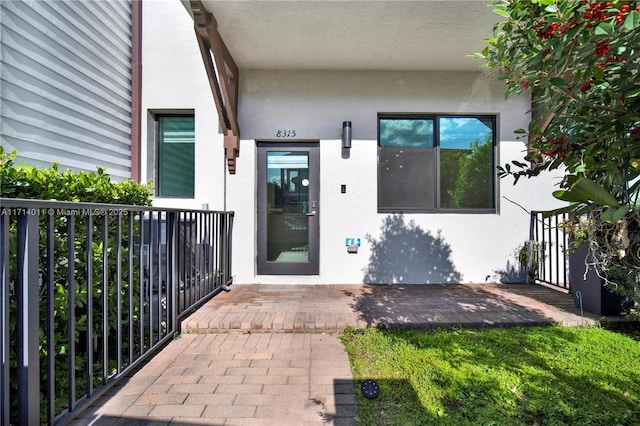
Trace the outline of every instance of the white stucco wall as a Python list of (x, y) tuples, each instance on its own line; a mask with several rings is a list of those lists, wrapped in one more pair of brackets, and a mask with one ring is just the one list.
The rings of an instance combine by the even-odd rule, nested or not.
[(182, 112), (193, 111), (195, 115), (195, 195), (194, 199), (174, 198), (156, 198), (153, 204), (158, 206), (201, 209), (205, 203), (212, 210), (222, 210), (224, 206), (224, 161), (223, 138), (219, 131), (218, 119), (210, 88), (193, 29), (193, 20), (183, 5), (176, 0), (156, 0), (143, 3), (142, 66), (142, 146), (141, 153), (142, 163), (141, 172), (143, 181), (154, 179), (153, 166), (148, 164), (148, 149), (154, 142), (152, 119), (152, 113)]
[[(371, 262), (372, 241), (381, 241), (381, 227), (388, 214), (377, 214), (377, 113), (383, 112), (460, 113), (490, 113), (499, 115), (499, 164), (522, 158), (525, 144), (516, 140), (512, 130), (528, 127), (529, 97), (515, 97), (505, 102), (501, 85), (479, 72), (456, 73), (345, 71), (246, 71), (241, 74), (239, 119), (242, 127), (241, 155), (237, 165), (238, 175), (228, 177), (229, 192), (237, 195), (229, 199), (229, 208), (236, 211), (234, 250), (234, 271), (237, 282), (270, 283), (361, 283), (374, 266)], [(255, 140), (275, 139), (277, 130), (295, 130), (299, 139), (320, 139), (320, 276), (256, 276), (255, 271), (256, 211)], [(542, 210), (561, 205), (550, 196), (555, 177), (548, 175), (513, 186), (511, 177), (500, 181), (498, 214), (405, 214), (402, 218), (407, 232), (413, 220), (416, 227), (412, 235), (441, 238), (440, 243), (449, 245), (451, 263), (463, 282), (483, 282), (496, 279), (496, 271), (504, 270), (516, 247), (528, 238), (529, 216), (522, 208)], [(341, 124), (345, 120), (352, 121), (354, 138), (349, 158), (343, 158), (340, 142)], [(357, 254), (348, 254), (344, 245), (347, 237), (360, 238), (362, 245)], [(341, 184), (348, 186), (346, 194), (339, 193)]]
[[(168, 0), (143, 4), (143, 117), (149, 111), (194, 109), (196, 118), (196, 197), (192, 200), (155, 200), (156, 205), (200, 208), (204, 202), (212, 209), (223, 209), (226, 182), (226, 208), (235, 211), (233, 250), (233, 274), (237, 283), (363, 283), (366, 275), (379, 266), (371, 263), (372, 243), (381, 241), (381, 226), (389, 214), (377, 214), (377, 114), (394, 112), (449, 113), (491, 113), (499, 116), (499, 165), (522, 157), (525, 146), (516, 140), (512, 130), (528, 126), (528, 97), (515, 97), (505, 102), (501, 85), (479, 72), (454, 73), (351, 71), (277, 71), (241, 70), (239, 108), (241, 143), (236, 174), (224, 176), (222, 138), (219, 132), (215, 108), (193, 32), (193, 24), (182, 4)], [(256, 274), (256, 140), (275, 140), (277, 130), (295, 130), (297, 139), (320, 140), (320, 276), (260, 276)], [(496, 271), (503, 270), (516, 247), (528, 238), (529, 216), (523, 209), (547, 210), (560, 204), (550, 196), (555, 180), (554, 176), (545, 176), (513, 186), (511, 178), (501, 180), (497, 214), (406, 214), (402, 216), (403, 230), (424, 242), (435, 242), (450, 249), (449, 260), (462, 283), (496, 280)], [(341, 125), (346, 119), (353, 122), (353, 140), (349, 158), (343, 158), (340, 142)], [(346, 237), (361, 238), (361, 247), (357, 254), (346, 253)], [(348, 188), (344, 195), (339, 191), (342, 184)], [(143, 141), (148, 137), (143, 122)], [(143, 147), (142, 159), (148, 158)]]

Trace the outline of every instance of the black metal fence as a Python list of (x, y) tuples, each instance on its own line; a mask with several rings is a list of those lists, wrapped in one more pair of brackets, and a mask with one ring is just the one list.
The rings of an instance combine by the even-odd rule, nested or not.
[(537, 263), (537, 270), (535, 276), (535, 281), (558, 287), (563, 289), (570, 290), (569, 279), (568, 256), (565, 251), (569, 246), (569, 239), (567, 233), (562, 230), (562, 223), (569, 219), (565, 213), (546, 217), (548, 212), (540, 211), (532, 211), (530, 221), (530, 240), (536, 242), (540, 251), (539, 261)]
[(0, 199), (0, 271), (2, 275), (0, 291), (0, 425), (64, 424), (180, 332), (180, 320), (231, 283), (231, 236), (234, 216), (232, 212), (196, 211), (115, 205), (8, 199)]

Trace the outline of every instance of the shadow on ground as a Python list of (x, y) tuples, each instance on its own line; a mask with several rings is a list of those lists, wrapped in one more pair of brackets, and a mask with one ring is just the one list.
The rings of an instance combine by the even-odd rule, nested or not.
[(494, 271), (493, 276), (490, 276), (491, 279), (498, 282), (508, 284), (525, 283), (527, 282), (527, 278), (525, 270), (516, 263), (509, 260), (503, 269), (497, 270)]
[[(424, 409), (412, 384), (408, 380), (373, 377), (367, 379), (374, 380), (379, 386), (380, 392), (378, 397), (371, 399), (364, 397), (361, 391), (361, 384), (366, 379), (355, 382), (355, 391), (352, 384), (352, 390), (358, 399), (358, 413), (357, 417), (359, 424), (384, 425), (423, 424), (430, 424), (434, 416)], [(356, 424), (341, 422), (337, 419), (332, 424), (339, 425)], [(402, 407), (403, 415), (398, 416), (398, 407)], [(406, 417), (406, 412), (410, 412), (411, 418)], [(330, 422), (334, 419), (325, 419)]]
[[(343, 379), (334, 379), (333, 384), (333, 390), (335, 401), (335, 413), (328, 412), (324, 410), (318, 412), (324, 424), (349, 426), (357, 424), (358, 412), (356, 404), (356, 385), (353, 380)], [(323, 404), (321, 401), (317, 403)]]
[(468, 326), (472, 327), (522, 325), (546, 325), (560, 322), (570, 324), (581, 319), (570, 295), (540, 286), (495, 284), (460, 285), (432, 285), (426, 286), (404, 285), (368, 285), (359, 293), (349, 293), (352, 299), (351, 306), (368, 326), (384, 325), (391, 327), (403, 326), (420, 327), (445, 327)]
[[(600, 339), (601, 346), (578, 351), (570, 349), (583, 345), (582, 335), (574, 329), (557, 327), (548, 329), (543, 333), (522, 329), (513, 333), (505, 333), (497, 330), (480, 333), (473, 331), (411, 333), (400, 330), (381, 329), (377, 332), (385, 337), (367, 338), (354, 346), (360, 351), (389, 348), (388, 356), (371, 358), (371, 371), (392, 371), (394, 376), (405, 375), (407, 380), (379, 379), (381, 390), (379, 399), (370, 401), (359, 399), (360, 419), (388, 419), (379, 424), (400, 424), (397, 419), (420, 419), (420, 424), (550, 424), (635, 424), (632, 419), (640, 415), (638, 400), (640, 374), (631, 365), (602, 369), (598, 368), (598, 357), (601, 353), (616, 354), (616, 345), (612, 340)], [(387, 342), (378, 349), (379, 341)], [(349, 338), (358, 340), (357, 333)], [(359, 356), (366, 359), (366, 351)]]

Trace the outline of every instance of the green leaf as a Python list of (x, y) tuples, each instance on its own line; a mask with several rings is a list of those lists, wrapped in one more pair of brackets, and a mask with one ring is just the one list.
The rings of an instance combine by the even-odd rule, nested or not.
[(604, 70), (598, 67), (594, 67), (593, 70), (594, 77), (598, 80), (602, 80), (604, 77)]
[(528, 132), (525, 129), (521, 128), (514, 130), (514, 134), (525, 134)]
[[(612, 219), (613, 219), (615, 223), (622, 219), (622, 218), (626, 216), (626, 215), (629, 210), (628, 206), (623, 206), (615, 210), (612, 214)], [(612, 210), (614, 209), (609, 209)]]
[(616, 209), (612, 208), (607, 209), (606, 211), (602, 212), (601, 216), (602, 220), (606, 222), (615, 224), (625, 216), (629, 210), (628, 206), (623, 206)]
[(565, 53), (564, 49), (559, 48), (554, 50), (554, 59), (559, 60), (565, 55)]
[(550, 83), (555, 86), (558, 87), (564, 87), (566, 84), (565, 80), (563, 78), (555, 77), (550, 79)]
[(588, 201), (587, 199), (574, 192), (565, 190), (557, 190), (553, 191), (552, 195), (556, 198), (563, 201), (574, 203), (579, 203)]
[(494, 9), (493, 12), (498, 15), (502, 16), (506, 18), (510, 18), (510, 16), (508, 12), (502, 9)]
[(628, 15), (624, 22), (623, 26), (625, 30), (629, 31), (633, 30), (639, 26), (640, 22), (640, 12), (636, 11), (637, 10), (632, 10)]
[(572, 184), (576, 183), (579, 178), (578, 176), (574, 175), (568, 175), (567, 174), (566, 179), (569, 184), (570, 185), (574, 185)]
[(575, 173), (582, 173), (587, 171), (587, 167), (586, 164), (583, 163), (576, 166), (573, 171)]
[(544, 218), (548, 218), (556, 216), (560, 214), (567, 213), (574, 211), (576, 209), (576, 205), (575, 204), (571, 204), (571, 205), (556, 209), (550, 211), (546, 211), (542, 214)]
[(597, 204), (618, 207), (620, 204), (616, 199), (599, 184), (587, 178), (579, 178), (571, 187), (571, 191), (580, 197), (583, 197)]
[(609, 22), (602, 22), (595, 28), (594, 32), (596, 35), (605, 36), (612, 36), (614, 32), (614, 27), (613, 23)]
[(480, 52), (477, 52), (473, 54), (475, 57), (483, 59), (487, 59), (487, 58), (489, 54), (489, 49), (490, 48), (486, 47)]
[(634, 90), (624, 96), (627, 98), (627, 99), (636, 97), (640, 95), (640, 88)]

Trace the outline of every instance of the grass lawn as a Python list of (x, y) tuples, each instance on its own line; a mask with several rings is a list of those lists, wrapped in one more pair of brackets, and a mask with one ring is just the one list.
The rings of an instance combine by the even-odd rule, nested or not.
[[(348, 329), (342, 337), (350, 359), (357, 390), (360, 425), (610, 425), (640, 425), (640, 334), (626, 335), (601, 328), (534, 327), (518, 328), (427, 330), (370, 328), (365, 330)], [(359, 384), (366, 379), (374, 379), (380, 384), (380, 395), (374, 399), (367, 399), (360, 394)]]

